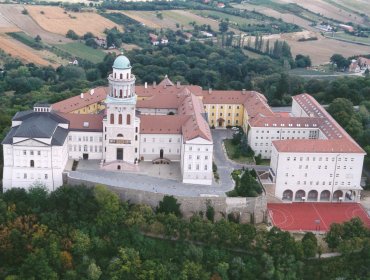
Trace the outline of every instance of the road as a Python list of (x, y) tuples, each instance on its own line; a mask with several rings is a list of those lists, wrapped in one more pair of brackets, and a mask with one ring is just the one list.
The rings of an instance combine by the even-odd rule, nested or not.
[(233, 136), (231, 130), (212, 130), (212, 134), (214, 143), (214, 160), (218, 168), (218, 172), (220, 176), (219, 182), (215, 182), (210, 186), (186, 184), (176, 180), (160, 178), (136, 173), (128, 173), (104, 171), (97, 168), (88, 170), (88, 169), (69, 172), (69, 176), (72, 178), (94, 182), (98, 184), (102, 184), (133, 189), (179, 196), (196, 196), (207, 195), (226, 196), (224, 193), (234, 188), (234, 183), (231, 177), (231, 172), (235, 169), (239, 169), (243, 167), (248, 168), (255, 168), (257, 171), (268, 170), (268, 166), (245, 165), (232, 162), (226, 156), (222, 147), (222, 143), (223, 139)]

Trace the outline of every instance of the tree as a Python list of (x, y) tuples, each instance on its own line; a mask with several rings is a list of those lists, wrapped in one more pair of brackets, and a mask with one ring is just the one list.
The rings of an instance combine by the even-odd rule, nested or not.
[(226, 21), (224, 20), (220, 22), (219, 25), (219, 30), (221, 33), (225, 33), (227, 32), (229, 27), (229, 23)]
[(306, 258), (314, 257), (316, 255), (318, 247), (316, 236), (311, 232), (307, 232), (304, 236), (301, 242), (302, 242), (302, 246), (304, 255)]
[(70, 29), (70, 30), (67, 31), (66, 36), (66, 37), (71, 39), (74, 40), (78, 40), (79, 38), (79, 36), (74, 31)]
[(163, 213), (167, 214), (172, 213), (179, 217), (181, 216), (180, 205), (180, 203), (177, 203), (177, 199), (171, 195), (172, 196), (165, 195), (163, 198), (163, 200), (159, 202), (159, 205), (156, 210), (157, 213)]
[(40, 43), (41, 39), (40, 35), (37, 35), (34, 40), (36, 41), (34, 42)]
[(206, 216), (209, 221), (214, 222), (215, 211), (213, 206), (211, 205), (211, 201), (209, 200), (207, 200), (206, 205)]
[(354, 110), (352, 102), (347, 99), (343, 98), (337, 98), (328, 106), (328, 111), (331, 115), (341, 126), (345, 128), (348, 124), (354, 114)]
[(345, 58), (340, 54), (335, 54), (331, 56), (330, 61), (334, 66), (334, 64), (336, 65), (338, 69), (344, 70), (346, 68), (350, 65), (350, 61)]
[(330, 229), (327, 233), (324, 239), (328, 245), (328, 246), (330, 249), (334, 249), (338, 247), (342, 239), (343, 229), (341, 225), (336, 223), (334, 223), (330, 225)]
[(138, 275), (140, 274), (141, 269), (141, 261), (139, 253), (135, 249), (129, 248), (123, 248), (123, 247), (119, 249), (119, 256), (112, 259), (109, 265), (108, 270), (109, 279), (115, 280), (126, 279), (131, 280), (138, 279)]

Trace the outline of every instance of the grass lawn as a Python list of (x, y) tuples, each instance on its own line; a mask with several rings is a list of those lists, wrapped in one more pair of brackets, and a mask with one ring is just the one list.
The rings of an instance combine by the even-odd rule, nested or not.
[(105, 54), (104, 52), (98, 49), (94, 49), (85, 45), (85, 44), (78, 42), (73, 42), (71, 43), (63, 44), (59, 45), (55, 45), (55, 47), (72, 55), (73, 56), (77, 57), (96, 63), (103, 61)]
[(261, 22), (257, 20), (253, 19), (249, 19), (237, 16), (226, 14), (225, 13), (211, 10), (198, 10), (200, 11), (194, 10), (196, 11), (191, 11), (203, 17), (210, 17), (219, 20), (219, 21), (228, 19), (231, 23), (234, 23), (238, 25), (258, 24), (262, 23)]
[(225, 141), (224, 139), (224, 144), (227, 154), (228, 158), (236, 162), (244, 164), (254, 164), (254, 162), (253, 158), (249, 157), (240, 156), (239, 158), (235, 158), (235, 156), (236, 146), (233, 145), (231, 139), (226, 139)]
[(42, 42), (43, 41), (37, 42), (36, 42), (34, 38), (31, 37), (23, 32), (9, 32), (11, 33), (6, 33), (10, 36), (24, 44), (28, 46), (37, 50), (39, 50), (43, 48), (44, 46)]

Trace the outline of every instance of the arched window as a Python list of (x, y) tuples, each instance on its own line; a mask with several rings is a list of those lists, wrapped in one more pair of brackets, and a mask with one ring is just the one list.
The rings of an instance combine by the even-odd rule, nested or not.
[(123, 94), (122, 89), (120, 89), (120, 92), (119, 97), (122, 98)]
[(111, 114), (110, 117), (110, 124), (114, 124), (114, 114)]
[(129, 79), (129, 73), (127, 73), (127, 79)]
[(114, 77), (116, 80), (116, 73), (114, 73)]
[(138, 139), (138, 136), (136, 134), (135, 136), (135, 141), (139, 140)]
[(30, 167), (34, 167), (34, 160), (30, 160)]
[(123, 135), (121, 134), (117, 134), (117, 137), (123, 137)]
[(114, 89), (114, 97), (116, 97), (116, 89)]
[(121, 72), (120, 77), (120, 79), (123, 79), (123, 74)]
[(130, 114), (128, 114), (126, 120), (126, 124), (129, 125), (130, 125), (131, 121), (131, 118)]
[(118, 124), (122, 124), (122, 114), (119, 114), (119, 117)]

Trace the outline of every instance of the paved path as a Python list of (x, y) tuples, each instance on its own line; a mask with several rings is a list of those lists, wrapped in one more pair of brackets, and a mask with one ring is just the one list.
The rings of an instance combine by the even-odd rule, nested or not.
[(235, 169), (239, 169), (243, 167), (248, 168), (256, 168), (256, 170), (268, 170), (268, 166), (245, 165), (232, 162), (226, 156), (222, 147), (222, 140), (233, 135), (231, 130), (212, 130), (214, 145), (214, 160), (218, 168), (218, 172), (220, 176), (219, 182), (215, 182), (210, 186), (187, 184), (175, 180), (159, 178), (137, 173), (124, 173), (105, 171), (96, 168), (86, 169), (87, 168), (69, 172), (69, 176), (77, 179), (95, 182), (99, 184), (104, 184), (118, 187), (122, 187), (166, 194), (181, 196), (198, 196), (202, 195), (221, 196), (225, 196), (225, 192), (233, 189), (234, 185), (230, 174)]

